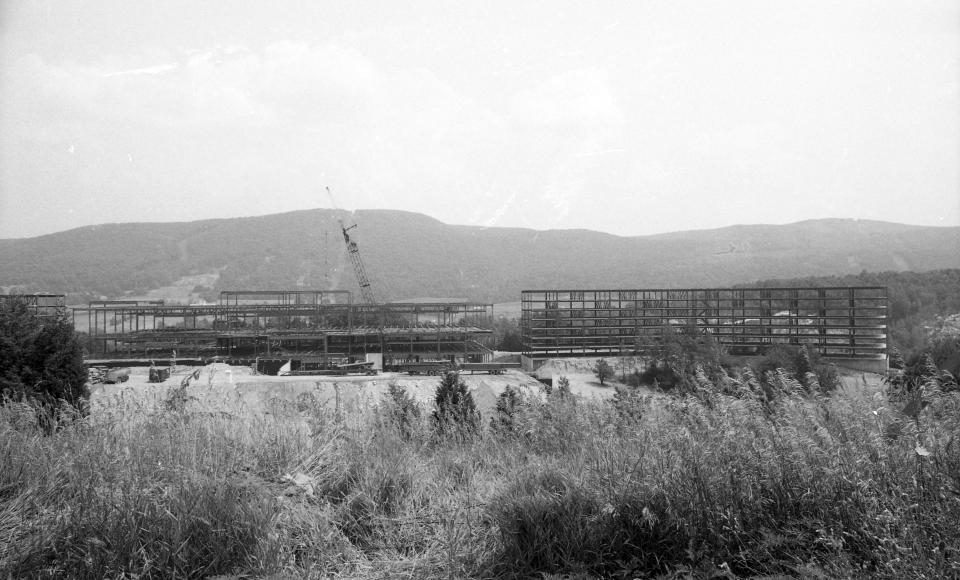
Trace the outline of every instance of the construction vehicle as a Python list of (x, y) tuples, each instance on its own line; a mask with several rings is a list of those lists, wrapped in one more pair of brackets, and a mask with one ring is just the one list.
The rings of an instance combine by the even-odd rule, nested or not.
[[(353, 266), (360, 289), (362, 299), (365, 304), (376, 304), (375, 297), (368, 278), (366, 274), (364, 265), (356, 242), (350, 239), (349, 230), (356, 228), (356, 224), (347, 227), (344, 223), (343, 219), (338, 217), (338, 220), (347, 249), (349, 257)], [(325, 187), (330, 198), (334, 210), (339, 209), (329, 187)]]
[(335, 370), (340, 372), (343, 374), (353, 374), (376, 375), (377, 372), (374, 368), (374, 361), (360, 361), (362, 362), (345, 363), (334, 366)]
[(162, 383), (170, 377), (171, 372), (169, 367), (159, 367), (151, 366), (149, 372), (148, 383)]
[(472, 374), (479, 372), (497, 375), (501, 374), (508, 370), (521, 368), (520, 363), (504, 362), (467, 362), (457, 363), (447, 360), (424, 360), (420, 361), (413, 361), (397, 362), (390, 366), (390, 370), (413, 375), (439, 375), (450, 371), (459, 372), (464, 372), (468, 371)]
[(129, 378), (130, 374), (130, 368), (127, 367), (115, 368), (108, 371), (102, 381), (107, 384), (113, 384), (126, 382)]
[(103, 382), (106, 376), (107, 372), (107, 367), (95, 366), (88, 369), (88, 382), (92, 384), (97, 384)]
[(279, 376), (344, 376), (353, 374), (376, 375), (377, 371), (373, 367), (375, 362), (370, 361), (366, 362), (361, 362), (337, 364), (325, 368), (303, 369), (283, 371), (279, 373)]
[(521, 363), (503, 362), (480, 362), (476, 363), (464, 362), (457, 367), (460, 372), (469, 371), (472, 375), (476, 372), (485, 372), (491, 374), (498, 375), (509, 369), (521, 369)]
[(392, 366), (392, 370), (396, 372), (406, 373), (410, 375), (439, 375), (449, 371), (453, 371), (457, 369), (456, 364), (448, 360), (425, 360), (421, 361), (410, 361), (397, 363)]

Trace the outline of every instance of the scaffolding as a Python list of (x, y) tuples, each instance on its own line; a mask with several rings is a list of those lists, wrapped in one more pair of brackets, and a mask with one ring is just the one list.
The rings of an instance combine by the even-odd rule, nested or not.
[(805, 345), (825, 357), (852, 359), (885, 359), (887, 350), (887, 292), (885, 287), (821, 287), (809, 288), (640, 289), (636, 290), (529, 290), (521, 292), (521, 332), (525, 355), (534, 358), (565, 356), (598, 356), (645, 352), (661, 340), (665, 332), (690, 332), (710, 335), (735, 354), (761, 354), (775, 344)]

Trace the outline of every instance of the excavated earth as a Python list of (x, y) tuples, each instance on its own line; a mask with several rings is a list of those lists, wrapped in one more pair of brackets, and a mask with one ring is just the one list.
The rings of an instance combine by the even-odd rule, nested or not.
[[(279, 405), (299, 405), (306, 399), (333, 409), (376, 404), (385, 396), (391, 383), (395, 383), (427, 407), (431, 406), (440, 377), (434, 376), (411, 376), (399, 373), (382, 373), (371, 376), (307, 376), (285, 377), (254, 374), (250, 368), (216, 363), (201, 367), (180, 366), (176, 368), (170, 378), (161, 383), (148, 383), (148, 368), (133, 367), (128, 382), (117, 384), (97, 384), (91, 386), (91, 406), (93, 411), (120, 404), (149, 409), (162, 405), (186, 378), (190, 378), (185, 394), (189, 401), (207, 411), (232, 413), (268, 413)], [(543, 385), (535, 378), (518, 370), (511, 370), (499, 375), (465, 373), (461, 375), (468, 386), (480, 411), (486, 416), (495, 408), (497, 397), (509, 386), (539, 397)], [(591, 384), (597, 380), (588, 371), (584, 374), (571, 374), (571, 390), (586, 395), (612, 395), (613, 389), (608, 387), (599, 389)]]
[[(163, 383), (148, 383), (148, 367), (133, 367), (127, 383), (91, 385), (91, 411), (108, 417), (110, 409), (138, 409), (149, 411), (164, 407), (179, 390), (180, 385), (189, 377), (188, 385), (179, 398), (195, 410), (239, 416), (290, 415), (290, 411), (303, 410), (304, 405), (318, 405), (332, 410), (357, 408), (376, 404), (385, 396), (391, 383), (397, 384), (427, 408), (432, 408), (435, 391), (440, 379), (436, 376), (413, 376), (397, 373), (382, 373), (371, 376), (309, 376), (285, 377), (258, 375), (247, 367), (217, 363), (199, 367), (179, 366)], [(537, 379), (551, 379), (555, 388), (560, 377), (566, 377), (573, 393), (586, 397), (607, 398), (613, 396), (619, 375), (629, 374), (642, 366), (642, 359), (627, 357), (606, 357), (617, 376), (601, 385), (594, 374), (595, 358), (555, 359), (548, 361), (532, 375), (514, 369), (499, 375), (465, 373), (461, 375), (473, 396), (478, 408), (486, 418), (492, 415), (499, 395), (509, 386), (532, 396), (544, 396), (544, 385)], [(882, 380), (880, 375), (840, 369), (845, 386), (858, 388)], [(646, 394), (656, 394), (644, 388)]]

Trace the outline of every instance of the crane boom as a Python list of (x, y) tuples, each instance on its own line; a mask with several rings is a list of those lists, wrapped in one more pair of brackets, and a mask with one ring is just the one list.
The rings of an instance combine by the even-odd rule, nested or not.
[[(357, 244), (350, 237), (348, 231), (356, 227), (356, 224), (346, 228), (342, 218), (338, 218), (350, 260), (353, 266), (360, 289), (362, 299), (365, 304), (375, 304), (376, 302), (374, 294), (366, 274), (364, 265)], [(329, 187), (325, 188), (335, 209), (339, 209)]]

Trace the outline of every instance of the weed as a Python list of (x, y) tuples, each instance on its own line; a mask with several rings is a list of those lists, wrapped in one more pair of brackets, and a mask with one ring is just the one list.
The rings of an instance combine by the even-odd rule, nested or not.
[(457, 376), (443, 378), (449, 393), (434, 398), (440, 411), (429, 419), (417, 413), (419, 405), (395, 384), (378, 406), (332, 409), (310, 395), (269, 405), (270, 415), (254, 415), (239, 407), (228, 414), (202, 411), (198, 403), (167, 407), (164, 396), (140, 403), (124, 397), (96, 400), (89, 416), (69, 418), (47, 434), (29, 403), (0, 405), (0, 577), (200, 577), (216, 575), (322, 577), (616, 577), (687, 576), (960, 577), (960, 446), (960, 393), (946, 388), (944, 374), (928, 369), (926, 381), (895, 392), (882, 385), (843, 386), (824, 394), (786, 369), (770, 369), (761, 377), (748, 367), (718, 373), (693, 365), (685, 394), (647, 395), (623, 386), (610, 401), (586, 400), (559, 387), (548, 397), (505, 394), (493, 419), (496, 437), (482, 432)]

